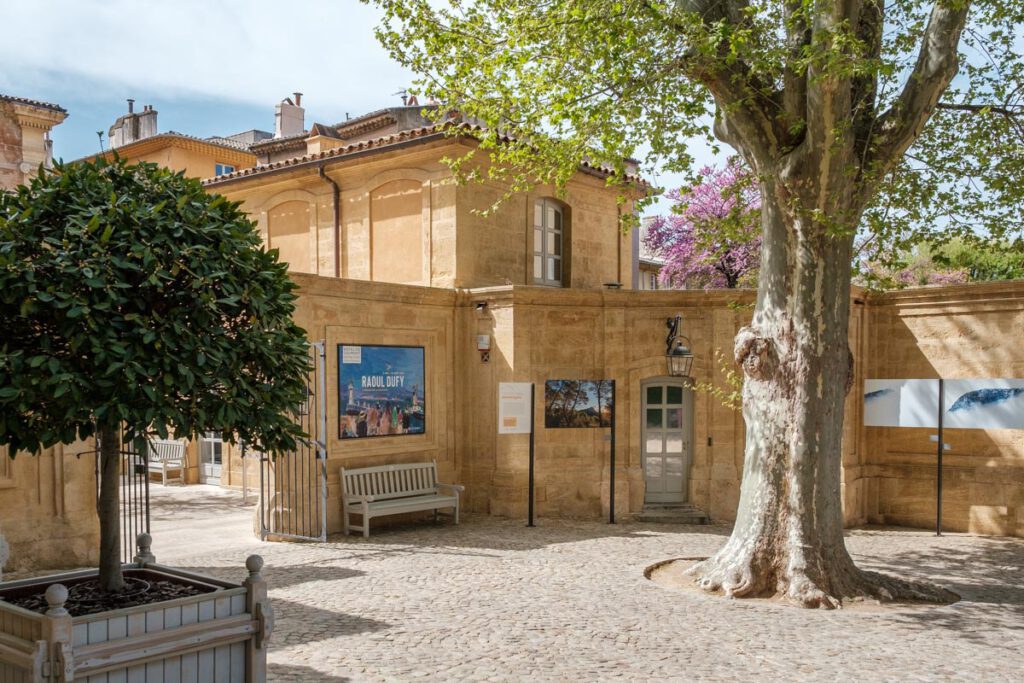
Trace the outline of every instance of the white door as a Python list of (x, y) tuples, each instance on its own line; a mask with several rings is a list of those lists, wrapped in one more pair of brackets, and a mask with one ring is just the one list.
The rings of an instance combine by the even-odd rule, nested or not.
[(642, 393), (644, 398), (642, 410), (642, 454), (646, 488), (645, 503), (686, 503), (687, 497), (689, 472), (692, 458), (693, 408), (693, 392), (679, 380), (662, 379), (649, 381), (642, 386)]
[(200, 483), (219, 485), (222, 465), (223, 443), (221, 436), (213, 432), (207, 432), (200, 440), (200, 465), (199, 469)]

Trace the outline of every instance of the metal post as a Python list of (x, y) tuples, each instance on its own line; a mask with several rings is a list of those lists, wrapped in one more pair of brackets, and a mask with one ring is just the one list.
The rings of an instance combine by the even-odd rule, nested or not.
[(616, 457), (616, 422), (615, 415), (616, 411), (615, 382), (613, 379), (611, 383), (612, 388), (610, 425), (611, 429), (610, 440), (610, 488), (609, 511), (609, 524), (615, 524), (615, 479)]
[(248, 504), (248, 495), (249, 497), (248, 489), (247, 466), (247, 450), (245, 441), (241, 440), (240, 444), (241, 454), (242, 476), (242, 482), (243, 504)]
[(319, 467), (320, 487), (317, 503), (320, 513), (320, 541), (327, 541), (327, 476), (327, 424), (325, 386), (326, 343), (324, 339), (318, 344), (319, 352), (319, 364), (317, 376), (316, 399), (319, 411), (319, 433), (316, 440), (317, 448), (317, 457), (316, 462)]
[(944, 442), (943, 436), (944, 396), (944, 380), (939, 378), (938, 397), (938, 418), (937, 422), (938, 434), (937, 439), (938, 443), (937, 450), (937, 488), (936, 511), (936, 535), (941, 537), (942, 533), (941, 523), (942, 515), (943, 459)]
[(529, 493), (528, 508), (528, 527), (534, 527), (535, 469), (535, 438), (534, 421), (535, 417), (534, 413), (535, 409), (535, 385), (531, 382), (530, 399), (530, 423), (529, 446), (529, 480), (528, 489)]

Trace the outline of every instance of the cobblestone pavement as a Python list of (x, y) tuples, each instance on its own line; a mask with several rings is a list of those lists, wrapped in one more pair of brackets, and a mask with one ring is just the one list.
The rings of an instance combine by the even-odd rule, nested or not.
[(158, 561), (241, 580), (245, 556), (256, 551), (264, 556), (277, 618), (270, 656), (272, 681), (601, 681), (605, 680), (814, 681), (1024, 681), (1024, 541), (952, 534), (939, 538), (920, 530), (871, 529), (850, 531), (847, 544), (860, 566), (936, 582), (964, 596), (958, 604), (937, 608), (813, 611), (762, 602), (752, 603), (663, 588), (643, 578), (643, 568), (666, 558), (709, 555), (726, 540), (727, 526), (690, 527), (542, 520), (531, 530), (521, 522), (469, 515), (460, 526), (427, 522), (379, 530), (371, 539), (334, 537), (327, 543), (262, 543), (252, 538), (252, 508), (240, 505), (240, 497), (212, 487), (154, 487), (154, 550)]

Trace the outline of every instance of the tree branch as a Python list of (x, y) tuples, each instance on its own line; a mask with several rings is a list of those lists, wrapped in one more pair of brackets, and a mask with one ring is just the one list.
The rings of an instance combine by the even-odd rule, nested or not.
[[(773, 89), (770, 84), (760, 82), (749, 65), (729, 53), (730, 46), (723, 40), (715, 54), (691, 54), (683, 71), (690, 77), (706, 86), (714, 98), (717, 107), (715, 127), (716, 136), (743, 152), (753, 166), (758, 166), (780, 145), (773, 118), (763, 105), (773, 102)], [(735, 27), (741, 27), (749, 21), (744, 10), (750, 4), (745, 0), (675, 0), (675, 11), (698, 15), (704, 27), (712, 31), (722, 22)], [(656, 19), (672, 27), (682, 35), (688, 35), (693, 27), (661, 10), (648, 0), (642, 0), (643, 7)]]
[[(854, 120), (854, 131), (857, 147), (858, 157), (862, 162), (876, 119), (876, 107), (878, 84), (878, 76), (873, 69), (869, 69), (868, 73), (854, 77), (852, 84), (852, 100)], [(866, 60), (877, 60), (881, 53), (885, 13), (883, 0), (865, 0), (861, 13), (857, 34), (858, 39), (867, 47), (867, 51), (862, 57)]]
[(805, 61), (804, 49), (811, 44), (812, 33), (807, 18), (805, 5), (799, 0), (786, 0), (784, 7), (784, 22), (786, 29), (788, 54), (783, 76), (782, 102), (784, 115), (784, 125), (788, 128), (806, 121), (806, 103), (808, 66)]
[(874, 127), (875, 133), (869, 147), (868, 168), (880, 175), (887, 173), (898, 161), (920, 135), (924, 126), (937, 106), (939, 99), (958, 71), (958, 47), (960, 36), (964, 28), (970, 4), (968, 0), (938, 0), (933, 8), (914, 70), (909, 76), (900, 95), (889, 110), (879, 117)]

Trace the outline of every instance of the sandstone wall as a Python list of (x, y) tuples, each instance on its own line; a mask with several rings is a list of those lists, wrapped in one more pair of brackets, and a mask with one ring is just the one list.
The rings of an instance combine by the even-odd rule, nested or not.
[(22, 130), (14, 113), (12, 106), (0, 101), (0, 190), (11, 189), (24, 182), (25, 177), (22, 171), (22, 163), (24, 159), (22, 134)]
[(11, 545), (11, 556), (5, 571), (14, 571), (89, 566), (98, 562), (99, 530), (95, 504), (95, 456), (90, 452), (91, 444), (80, 442), (70, 446), (55, 446), (35, 456), (21, 452), (12, 460), (8, 459), (6, 447), (0, 447), (0, 530)]
[[(869, 297), (865, 377), (883, 379), (920, 378), (1024, 378), (1024, 346), (1019, 339), (1024, 328), (1024, 281), (933, 288), (923, 288)], [(991, 534), (1024, 536), (1024, 431), (950, 429), (943, 438), (952, 447), (944, 454), (943, 527), (949, 530)], [(870, 478), (866, 509), (869, 521), (929, 528), (935, 525), (936, 475), (936, 444), (929, 440), (935, 429), (865, 427), (866, 471)]]
[[(341, 531), (340, 498), (340, 467), (354, 468), (386, 464), (437, 461), (439, 480), (446, 482), (458, 482), (460, 469), (456, 449), (458, 434), (456, 427), (456, 378), (455, 349), (457, 345), (455, 318), (456, 292), (450, 290), (293, 275), (301, 288), (295, 321), (306, 330), (310, 339), (326, 341), (326, 385), (328, 472), (328, 527), (331, 532)], [(424, 434), (362, 439), (340, 439), (338, 433), (339, 392), (338, 387), (338, 344), (424, 346), (426, 423)]]
[[(209, 186), (210, 190), (239, 201), (257, 223), (265, 239), (273, 233), (274, 211), (285, 205), (307, 205), (305, 238), (288, 226), (288, 260), (302, 264), (293, 270), (326, 276), (447, 288), (532, 283), (533, 205), (538, 197), (554, 195), (549, 188), (515, 196), (486, 217), (480, 213), (501, 198), (507, 187), (494, 181), (458, 187), (442, 157), (463, 155), (468, 149), (454, 140), (444, 139), (395, 150), (336, 160), (324, 168), (326, 175), (340, 187), (340, 242), (336, 242), (333, 207), (333, 189), (311, 166)], [(620, 230), (614, 190), (606, 188), (603, 180), (580, 173), (569, 182), (564, 202), (568, 208), (566, 257), (571, 288), (598, 289), (610, 281), (631, 285), (631, 240)], [(401, 207), (381, 200), (402, 193)], [(151, 159), (167, 165), (183, 162), (169, 158)]]

